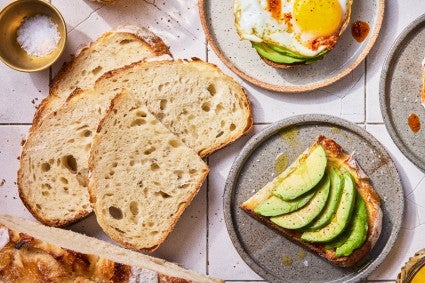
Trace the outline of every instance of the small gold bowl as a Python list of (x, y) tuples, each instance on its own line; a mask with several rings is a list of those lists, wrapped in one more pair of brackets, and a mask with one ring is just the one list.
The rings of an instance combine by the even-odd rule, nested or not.
[[(59, 11), (51, 4), (42, 0), (16, 0), (7, 5), (0, 13), (0, 36), (1, 40), (0, 49), (0, 59), (8, 66), (19, 71), (28, 72), (33, 72), (45, 69), (54, 63), (61, 55), (65, 47), (67, 34), (65, 21)], [(25, 18), (34, 16), (39, 14), (48, 16), (57, 26), (58, 31), (60, 35), (60, 39), (58, 45), (55, 50), (46, 56), (38, 57), (29, 55), (17, 42), (17, 31)]]

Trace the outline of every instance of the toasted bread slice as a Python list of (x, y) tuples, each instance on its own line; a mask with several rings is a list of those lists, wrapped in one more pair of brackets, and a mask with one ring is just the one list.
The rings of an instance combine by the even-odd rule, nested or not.
[[(347, 267), (352, 266), (359, 262), (363, 257), (369, 253), (374, 246), (380, 236), (382, 223), (382, 211), (380, 207), (380, 199), (373, 187), (369, 179), (351, 155), (344, 152), (341, 146), (334, 141), (324, 136), (319, 136), (314, 144), (303, 153), (302, 156), (307, 156), (316, 145), (321, 145), (325, 150), (329, 162), (338, 168), (342, 168), (349, 171), (353, 177), (355, 182), (357, 191), (366, 203), (368, 215), (368, 232), (366, 240), (361, 246), (348, 256), (337, 257), (334, 249), (326, 249), (324, 245), (313, 243), (309, 243), (301, 240), (302, 231), (285, 229), (271, 222), (268, 217), (262, 216), (254, 212), (254, 209), (271, 195), (274, 187), (273, 180), (269, 183), (248, 200), (243, 203), (240, 207), (251, 216), (270, 227), (278, 231), (291, 240), (315, 252), (335, 265)], [(290, 172), (292, 167), (293, 168), (299, 165), (295, 162), (289, 169), (284, 171)]]
[(96, 80), (105, 73), (111, 70), (116, 69), (147, 58), (158, 57), (170, 59), (172, 57), (168, 47), (161, 39), (147, 29), (133, 26), (122, 26), (113, 31), (106, 32), (95, 41), (83, 48), (74, 56), (70, 62), (64, 64), (51, 83), (49, 95), (42, 102), (35, 113), (33, 125), (38, 125), (40, 121), (50, 113), (58, 109), (76, 88), (87, 89), (92, 88)]
[(24, 219), (7, 215), (0, 215), (0, 282), (120, 282), (124, 283), (137, 282), (206, 282), (211, 283), (224, 281), (211, 278), (183, 268), (173, 263), (122, 248), (100, 240), (71, 231), (49, 227)]
[(150, 113), (148, 112), (143, 100), (124, 93), (113, 99), (110, 109), (99, 125), (91, 150), (89, 162), (90, 179), (89, 186), (90, 197), (99, 224), (110, 237), (123, 245), (134, 249), (152, 252), (161, 244), (172, 230), (181, 215), (197, 193), (208, 173), (208, 167), (197, 154), (194, 150), (186, 146), (178, 137), (173, 134)]

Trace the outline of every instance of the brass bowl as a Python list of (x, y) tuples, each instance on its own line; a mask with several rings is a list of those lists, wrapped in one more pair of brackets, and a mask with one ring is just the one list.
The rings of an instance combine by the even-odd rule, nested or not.
[(425, 272), (425, 249), (423, 249), (419, 251), (412, 257), (409, 260), (402, 268), (399, 274), (396, 282), (399, 283), (424, 282)]
[[(7, 5), (0, 13), (0, 37), (2, 41), (0, 45), (0, 59), (8, 66), (19, 71), (28, 72), (33, 72), (45, 69), (54, 63), (61, 55), (65, 47), (67, 34), (65, 21), (60, 13), (54, 6), (47, 2), (40, 0), (16, 0)], [(42, 57), (31, 56), (17, 43), (17, 30), (25, 18), (34, 16), (39, 14), (46, 15), (56, 24), (61, 38), (56, 49), (51, 53)]]

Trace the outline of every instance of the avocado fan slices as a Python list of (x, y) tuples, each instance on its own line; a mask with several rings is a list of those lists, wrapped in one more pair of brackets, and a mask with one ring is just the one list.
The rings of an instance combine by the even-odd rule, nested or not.
[(322, 245), (329, 250), (335, 250), (336, 257), (348, 256), (363, 244), (367, 236), (368, 223), (367, 208), (365, 202), (357, 191), (355, 182), (347, 168), (341, 167), (327, 159), (326, 153), (321, 146), (317, 144), (307, 155), (303, 154), (286, 170), (276, 178), (281, 178), (272, 192), (271, 196), (257, 206), (253, 212), (266, 217), (270, 217), (270, 221), (279, 226), (286, 229), (302, 231), (301, 240)]

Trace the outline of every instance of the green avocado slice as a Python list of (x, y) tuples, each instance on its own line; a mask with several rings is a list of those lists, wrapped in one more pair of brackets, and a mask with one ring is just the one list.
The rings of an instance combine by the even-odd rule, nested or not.
[(304, 227), (313, 221), (320, 213), (323, 209), (325, 205), (329, 195), (330, 185), (330, 179), (326, 174), (318, 185), (317, 191), (314, 196), (307, 205), (297, 210), (290, 213), (277, 216), (269, 218), (271, 221), (281, 227), (289, 229), (299, 229)]
[(343, 173), (344, 179), (344, 185), (342, 195), (337, 209), (330, 223), (323, 227), (315, 231), (311, 231), (305, 232), (301, 235), (301, 239), (305, 241), (312, 242), (327, 242), (332, 240), (342, 233), (347, 226), (350, 220), (355, 203), (356, 193), (355, 185), (351, 175), (348, 171)]
[(292, 212), (299, 209), (303, 207), (312, 199), (315, 194), (316, 190), (314, 189), (296, 199), (289, 201), (285, 201), (275, 196), (272, 196), (262, 203), (257, 206), (254, 210), (254, 212), (264, 216), (276, 216)]
[[(320, 181), (324, 175), (327, 163), (327, 159), (325, 151), (321, 145), (317, 145), (307, 156), (302, 155), (298, 158), (305, 158), (300, 160), (297, 168), (296, 168), (280, 181), (273, 192), (274, 195), (284, 200), (294, 200), (314, 188)], [(288, 173), (284, 171), (281, 175)]]
[(330, 189), (330, 193), (327, 204), (318, 218), (313, 221), (307, 228), (308, 231), (313, 231), (323, 227), (329, 223), (337, 208), (341, 198), (343, 186), (343, 182), (344, 180), (341, 172), (337, 168), (330, 166), (328, 171), (329, 171), (330, 180), (331, 184)]
[(260, 55), (269, 60), (278, 63), (288, 64), (301, 63), (309, 64), (319, 60), (323, 59), (324, 55), (330, 51), (327, 48), (315, 56), (313, 57), (307, 57), (292, 51), (284, 47), (279, 46), (262, 42), (251, 42), (253, 46)]
[(336, 248), (336, 257), (348, 256), (356, 249), (360, 247), (364, 242), (366, 240), (368, 228), (368, 217), (366, 204), (362, 197), (357, 193), (356, 201), (356, 205), (350, 227), (349, 228), (348, 238), (343, 244)]

